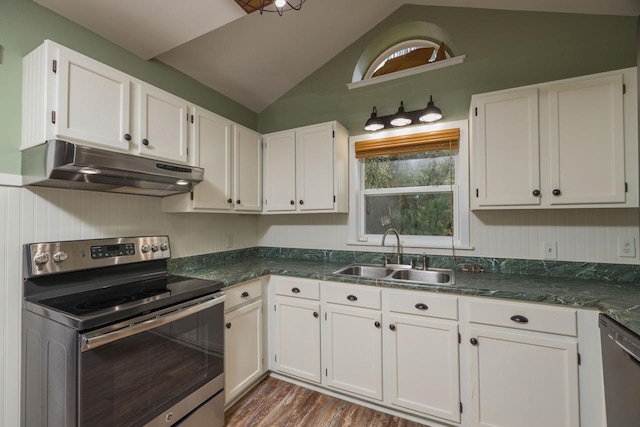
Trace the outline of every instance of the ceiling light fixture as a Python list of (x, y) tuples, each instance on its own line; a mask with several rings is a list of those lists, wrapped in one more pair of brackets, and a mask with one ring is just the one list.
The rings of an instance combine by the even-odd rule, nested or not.
[(235, 0), (238, 5), (243, 8), (247, 14), (258, 11), (262, 14), (265, 12), (276, 13), (281, 16), (286, 12), (292, 10), (297, 11), (301, 9), (302, 5), (306, 0)]
[(419, 121), (425, 123), (431, 123), (441, 119), (442, 115), (441, 109), (434, 105), (433, 100), (431, 95), (430, 100), (419, 118)]
[(383, 129), (385, 126), (382, 120), (381, 119), (377, 117), (377, 110), (375, 106), (374, 106), (372, 111), (371, 116), (367, 121), (365, 125), (364, 129), (368, 131), (373, 132)]
[(406, 126), (412, 123), (413, 120), (409, 114), (405, 112), (403, 102), (402, 100), (400, 106), (398, 110), (391, 119), (390, 124), (395, 127), (399, 127)]
[(370, 117), (365, 124), (364, 129), (370, 132), (375, 132), (379, 130), (405, 126), (413, 124), (425, 123), (429, 124), (440, 120), (443, 116), (440, 108), (434, 105), (433, 98), (432, 95), (425, 109), (405, 112), (403, 100), (396, 114), (378, 117), (377, 112), (377, 108), (374, 106)]

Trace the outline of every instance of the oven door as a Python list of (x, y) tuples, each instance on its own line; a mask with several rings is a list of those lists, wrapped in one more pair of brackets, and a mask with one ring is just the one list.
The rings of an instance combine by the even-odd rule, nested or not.
[[(80, 336), (78, 414), (79, 426), (141, 426), (167, 411), (167, 425), (171, 425), (222, 389), (224, 344), (223, 337), (224, 296), (219, 296), (181, 309), (166, 309), (151, 318), (118, 326), (117, 330), (96, 331)], [(175, 414), (174, 407), (181, 408)]]

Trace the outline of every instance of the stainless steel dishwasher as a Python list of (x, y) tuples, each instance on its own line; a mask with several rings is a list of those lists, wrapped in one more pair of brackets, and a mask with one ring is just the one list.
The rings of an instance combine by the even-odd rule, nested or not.
[(630, 427), (640, 425), (640, 337), (636, 334), (604, 314), (600, 314), (599, 322), (601, 337), (603, 367), (607, 421), (608, 427)]

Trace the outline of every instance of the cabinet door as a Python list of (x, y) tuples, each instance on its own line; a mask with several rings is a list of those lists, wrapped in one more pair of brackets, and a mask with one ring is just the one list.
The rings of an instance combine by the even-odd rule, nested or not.
[(469, 328), (469, 336), (477, 341), (476, 345), (469, 344), (472, 391), (472, 426), (506, 426), (530, 427), (551, 426), (558, 427), (579, 426), (579, 418), (577, 346), (576, 342), (481, 328)]
[(199, 166), (205, 169), (204, 180), (193, 188), (193, 207), (200, 209), (211, 209), (230, 210), (234, 207), (231, 192), (231, 122), (225, 119), (200, 108), (194, 108), (193, 112), (194, 120), (191, 136), (191, 146), (198, 149)]
[(460, 423), (459, 349), (458, 336), (458, 325), (452, 322), (418, 319), (405, 316), (391, 315), (387, 329), (390, 346), (388, 353), (389, 357), (384, 366), (389, 369), (389, 398), (393, 405)]
[(276, 370), (285, 373), (313, 382), (321, 383), (321, 365), (320, 358), (321, 354), (320, 341), (320, 304), (316, 302), (311, 302), (293, 298), (279, 297), (276, 300), (276, 323), (275, 346), (276, 350), (275, 361)]
[(140, 107), (138, 113), (139, 132), (138, 149), (139, 154), (143, 156), (187, 164), (187, 128), (188, 118), (187, 111), (188, 105), (184, 100), (147, 84), (138, 84), (138, 92)]
[(234, 399), (237, 395), (261, 376), (263, 372), (262, 365), (262, 301), (260, 300), (225, 314), (225, 398), (227, 403)]
[(334, 144), (333, 127), (330, 123), (306, 127), (296, 131), (297, 182), (298, 211), (320, 210), (334, 210)]
[(265, 173), (265, 210), (268, 212), (291, 211), (295, 211), (296, 207), (296, 163), (295, 132), (291, 131), (272, 135), (265, 137), (265, 151), (264, 155)]
[(551, 177), (553, 196), (550, 203), (554, 205), (572, 204), (623, 203), (625, 199), (625, 171), (624, 158), (623, 87), (622, 74), (573, 83), (554, 85), (549, 88), (549, 129)]
[(482, 96), (474, 99), (475, 113), (473, 118), (472, 155), (472, 165), (475, 188), (472, 188), (472, 203), (475, 207), (496, 206), (540, 205), (540, 177), (538, 113), (538, 93), (536, 88), (503, 94)]
[(382, 346), (381, 315), (379, 311), (327, 304), (327, 368), (328, 386), (382, 401)]
[(262, 144), (261, 135), (257, 133), (239, 126), (234, 125), (234, 178), (235, 210), (242, 211), (261, 211), (262, 162)]
[(127, 75), (105, 65), (89, 59), (84, 56), (64, 48), (60, 48), (56, 69), (58, 88), (58, 94), (55, 117), (56, 136), (62, 139), (96, 144), (112, 150), (129, 151), (129, 142), (125, 138), (125, 134), (130, 134), (130, 80)]

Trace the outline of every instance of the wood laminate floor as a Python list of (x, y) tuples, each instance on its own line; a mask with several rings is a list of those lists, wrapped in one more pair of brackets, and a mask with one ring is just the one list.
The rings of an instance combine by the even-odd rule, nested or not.
[(297, 385), (269, 377), (259, 384), (250, 392), (234, 405), (226, 411), (226, 427), (420, 427), (420, 424), (335, 398)]

